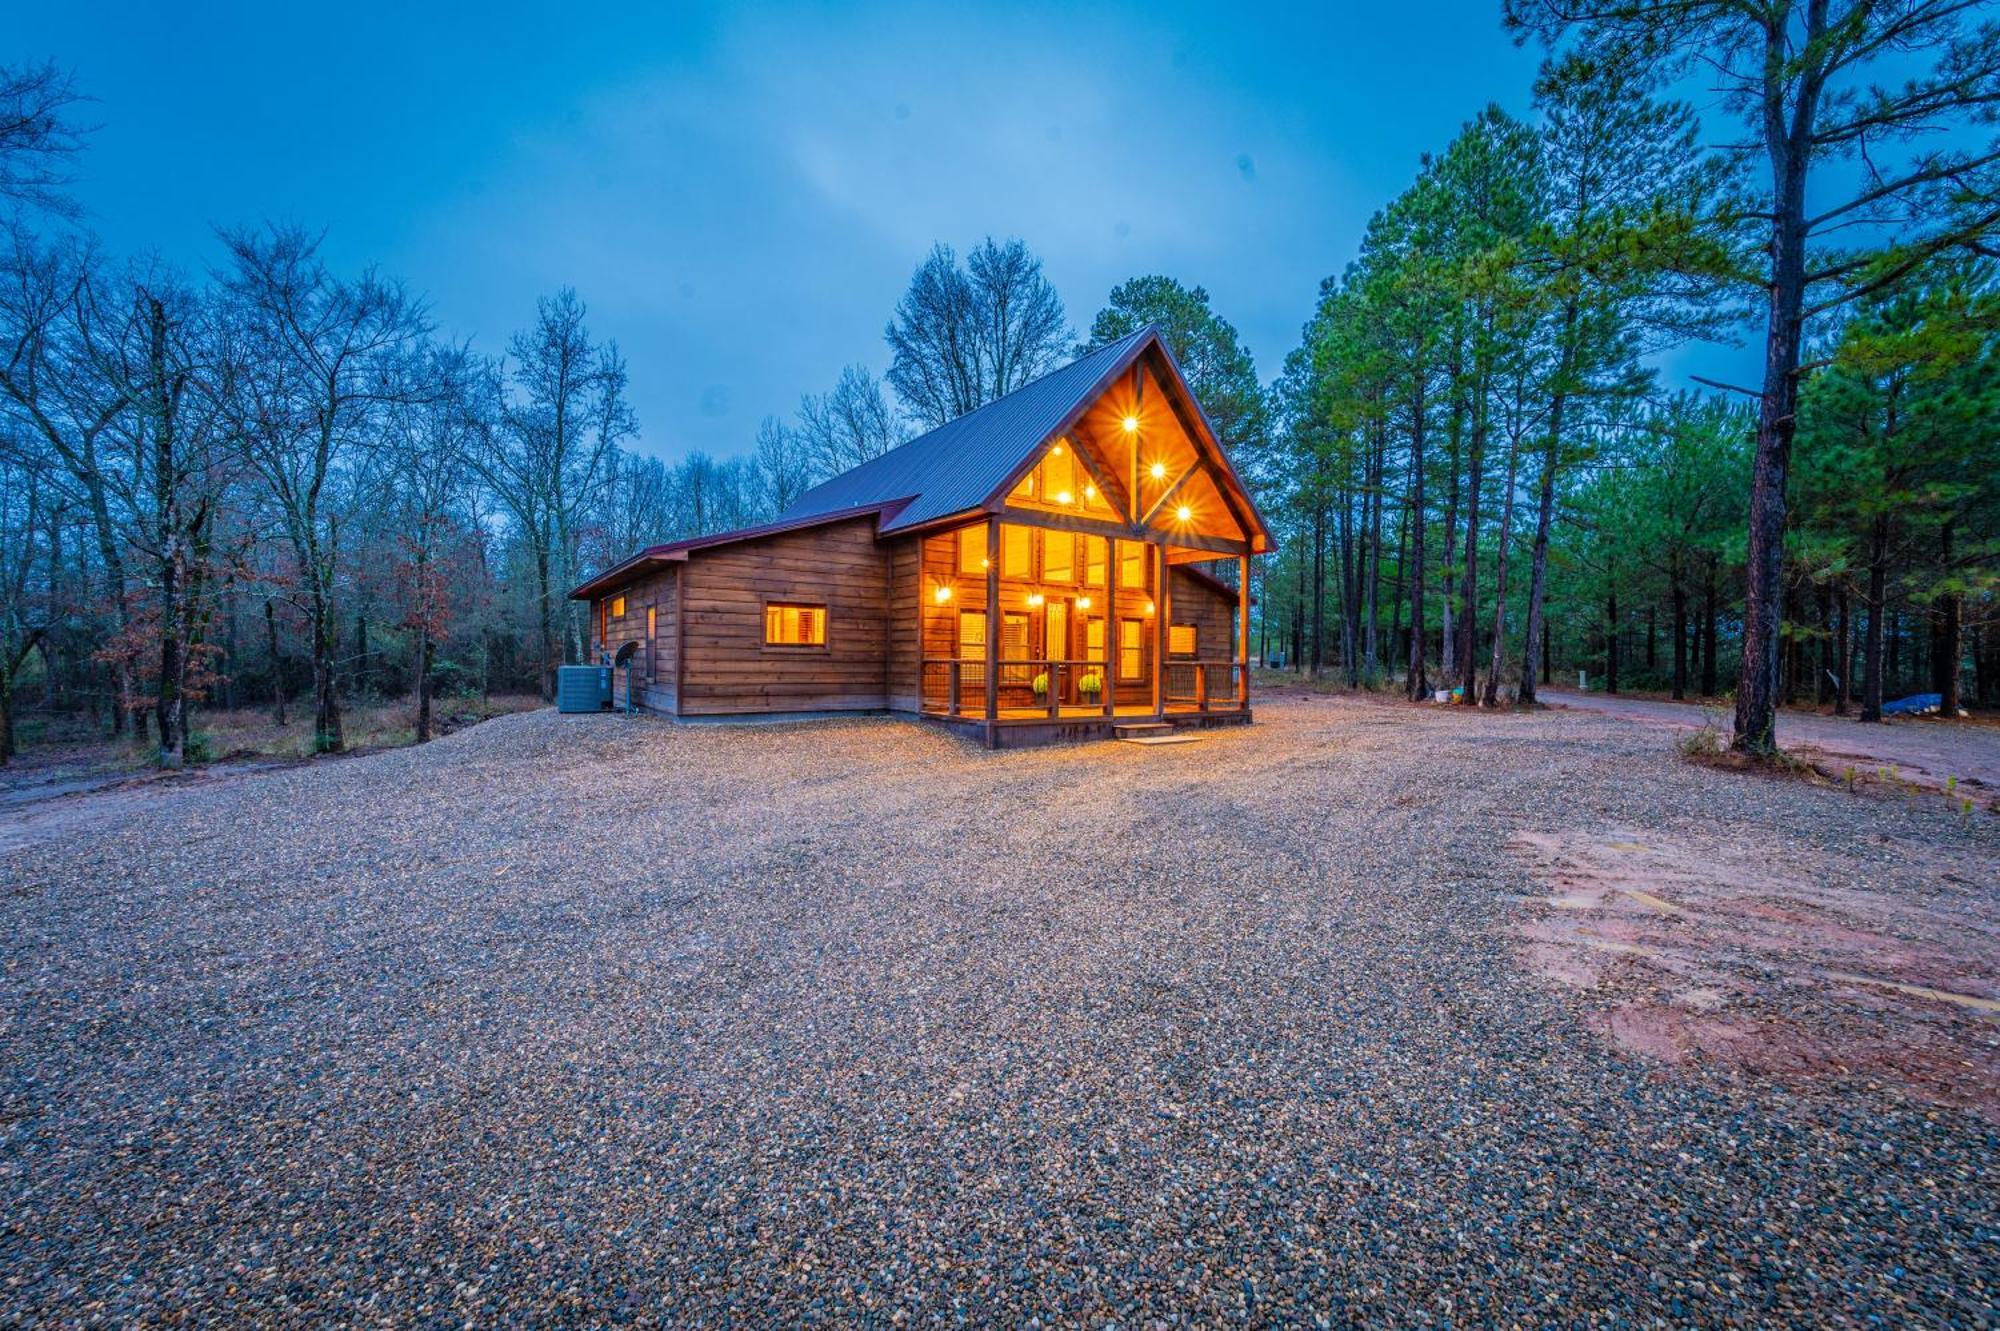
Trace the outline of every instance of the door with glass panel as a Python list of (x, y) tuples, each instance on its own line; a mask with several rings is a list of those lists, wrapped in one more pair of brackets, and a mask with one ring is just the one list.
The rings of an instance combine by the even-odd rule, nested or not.
[[(1069, 643), (1069, 602), (1062, 600), (1049, 600), (1046, 605), (1046, 620), (1044, 638), (1044, 655), (1052, 662), (1066, 661), (1070, 658)], [(1048, 668), (1050, 676), (1049, 688), (1055, 691), (1059, 702), (1066, 703), (1074, 693), (1073, 671), (1051, 664)]]

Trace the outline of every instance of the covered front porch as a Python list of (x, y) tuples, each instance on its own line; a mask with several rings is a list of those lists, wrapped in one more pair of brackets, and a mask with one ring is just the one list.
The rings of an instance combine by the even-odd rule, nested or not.
[[(921, 713), (978, 736), (991, 747), (1110, 736), (1139, 724), (1189, 726), (1249, 721), (1248, 598), (1249, 555), (1240, 540), (1204, 533), (1190, 503), (1175, 506), (1176, 530), (1120, 522), (1084, 463), (1057, 442), (999, 512), (928, 533), (920, 542)], [(1163, 482), (1155, 487), (1170, 500), (1178, 493)]]

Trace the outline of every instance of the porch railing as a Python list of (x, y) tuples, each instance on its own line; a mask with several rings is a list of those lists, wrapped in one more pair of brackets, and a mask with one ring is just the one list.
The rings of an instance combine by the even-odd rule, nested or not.
[(1236, 710), (1242, 705), (1242, 665), (1233, 661), (1172, 661), (1166, 664), (1162, 682), (1164, 703), (1170, 708), (1193, 706), (1197, 711)]
[[(996, 687), (997, 705), (1001, 711), (1043, 710), (1052, 718), (1060, 717), (1064, 708), (1104, 710), (1112, 684), (1108, 659), (1010, 659), (999, 662)], [(986, 667), (984, 661), (955, 658), (923, 658), (921, 665), (921, 705), (924, 712), (938, 715), (984, 717), (986, 704)]]

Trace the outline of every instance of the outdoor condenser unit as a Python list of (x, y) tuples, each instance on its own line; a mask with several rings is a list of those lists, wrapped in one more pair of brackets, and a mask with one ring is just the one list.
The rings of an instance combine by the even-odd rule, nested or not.
[(610, 705), (612, 668), (607, 665), (566, 665), (558, 668), (557, 701), (559, 713), (588, 713), (602, 711)]

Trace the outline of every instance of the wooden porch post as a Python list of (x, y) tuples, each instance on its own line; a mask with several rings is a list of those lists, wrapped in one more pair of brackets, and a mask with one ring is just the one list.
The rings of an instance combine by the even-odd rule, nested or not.
[(988, 519), (987, 535), (985, 667), (985, 697), (986, 743), (991, 748), (997, 739), (997, 721), (999, 628), (998, 600), (1000, 557), (1000, 524), (998, 516)]
[(1155, 544), (1155, 580), (1154, 682), (1154, 709), (1156, 718), (1163, 719), (1167, 708), (1166, 672), (1167, 664), (1170, 566), (1168, 562), (1166, 542), (1162, 539)]
[[(1102, 673), (1104, 713), (1107, 718), (1116, 719), (1117, 670), (1119, 663), (1119, 632), (1120, 618), (1118, 605), (1119, 573), (1118, 543), (1115, 538), (1103, 537), (1106, 551), (1107, 577), (1104, 642), (1106, 646)], [(1089, 557), (1086, 552), (1085, 563), (1087, 570)]]
[(1251, 566), (1249, 554), (1239, 555), (1239, 658), (1241, 665), (1238, 692), (1238, 706), (1246, 711), (1249, 704), (1250, 676)]

